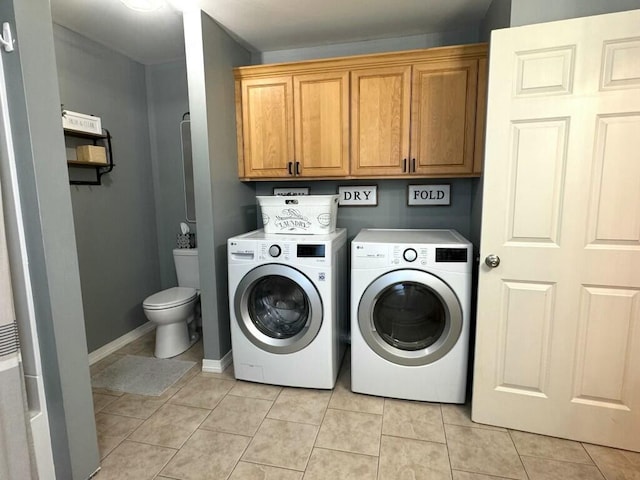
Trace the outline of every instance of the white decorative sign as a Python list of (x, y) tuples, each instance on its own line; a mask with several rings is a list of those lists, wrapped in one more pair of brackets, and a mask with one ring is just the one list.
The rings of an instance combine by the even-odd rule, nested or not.
[(62, 120), (63, 128), (98, 135), (102, 135), (101, 118), (95, 116), (67, 110), (62, 110)]
[(273, 196), (296, 196), (309, 195), (309, 187), (301, 187), (279, 188), (277, 187), (273, 189)]
[(338, 186), (339, 202), (340, 206), (377, 206), (377, 185), (371, 186)]
[(442, 185), (408, 185), (408, 205), (411, 206), (434, 205), (450, 205), (450, 185), (446, 184)]

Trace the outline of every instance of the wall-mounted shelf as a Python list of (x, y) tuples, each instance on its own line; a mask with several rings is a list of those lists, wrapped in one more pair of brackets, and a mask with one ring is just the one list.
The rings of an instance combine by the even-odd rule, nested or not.
[(70, 180), (70, 184), (75, 185), (101, 185), (101, 176), (112, 171), (114, 166), (111, 143), (111, 137), (110, 133), (107, 129), (103, 129), (104, 134), (94, 134), (68, 129), (64, 129), (64, 133), (65, 137), (69, 137), (77, 139), (74, 143), (76, 145), (81, 145), (85, 142), (81, 140), (90, 140), (92, 145), (103, 145), (106, 150), (107, 164), (92, 162), (84, 162), (73, 160), (68, 160), (67, 163), (69, 168), (94, 169), (96, 174), (96, 180)]

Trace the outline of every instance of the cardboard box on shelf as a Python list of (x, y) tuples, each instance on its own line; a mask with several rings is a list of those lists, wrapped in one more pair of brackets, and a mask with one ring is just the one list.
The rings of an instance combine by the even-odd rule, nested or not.
[(86, 162), (100, 164), (107, 164), (106, 151), (105, 147), (101, 146), (87, 145), (76, 146), (76, 158), (78, 162)]

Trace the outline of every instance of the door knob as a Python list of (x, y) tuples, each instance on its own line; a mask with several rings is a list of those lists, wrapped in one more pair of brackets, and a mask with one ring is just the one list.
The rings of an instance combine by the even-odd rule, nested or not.
[(500, 262), (500, 258), (497, 255), (491, 254), (485, 258), (485, 264), (491, 268), (495, 268), (499, 266)]

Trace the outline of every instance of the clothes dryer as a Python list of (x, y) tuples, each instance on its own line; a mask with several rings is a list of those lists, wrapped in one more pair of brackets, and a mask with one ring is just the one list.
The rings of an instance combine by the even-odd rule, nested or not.
[(346, 294), (347, 254), (345, 229), (337, 229), (334, 233), (325, 235), (299, 235), (265, 234), (262, 229), (228, 239), (228, 269), (232, 351), (236, 379), (279, 385), (324, 389), (330, 389), (334, 387), (345, 348), (347, 323), (348, 298)]
[(455, 403), (464, 403), (467, 380), (472, 263), (472, 244), (454, 230), (403, 230), (363, 229), (354, 239), (351, 245), (351, 382), (353, 392), (414, 400)]

